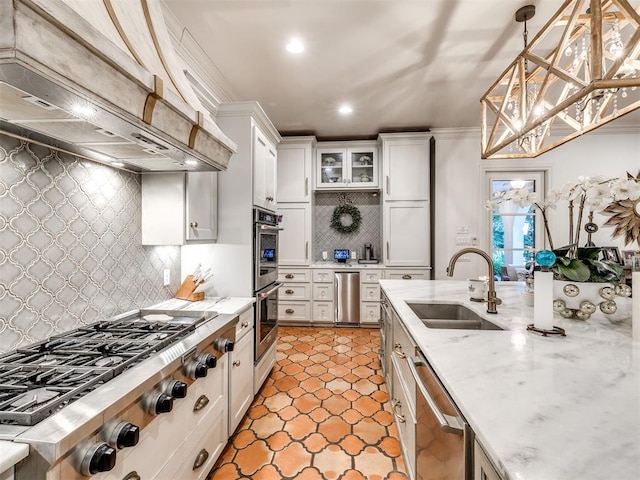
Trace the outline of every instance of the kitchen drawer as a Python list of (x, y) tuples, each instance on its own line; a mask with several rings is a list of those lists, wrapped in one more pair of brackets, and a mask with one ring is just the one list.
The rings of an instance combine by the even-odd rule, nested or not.
[(385, 271), (385, 279), (423, 280), (429, 280), (431, 277), (430, 270), (423, 270), (403, 269), (393, 270), (389, 269)]
[(286, 301), (295, 300), (310, 300), (310, 283), (285, 283), (280, 289), (278, 293), (279, 295), (279, 299)]
[(313, 272), (313, 283), (333, 283), (334, 279), (333, 270), (324, 270), (315, 269)]
[(362, 302), (360, 310), (360, 324), (368, 324), (378, 326), (380, 318), (380, 304), (376, 302), (375, 303), (369, 302)]
[(360, 275), (361, 283), (377, 283), (382, 278), (383, 270), (374, 270), (362, 269)]
[(333, 296), (334, 284), (317, 284), (313, 283), (313, 299), (323, 301), (333, 301)]
[(408, 334), (393, 310), (392, 309), (393, 325), (393, 349), (392, 358), (396, 361), (399, 370), (398, 372), (405, 386), (408, 396), (407, 400), (412, 413), (415, 413), (415, 395), (416, 387), (414, 378), (409, 368), (408, 361), (408, 357), (416, 355), (416, 346)]
[(278, 305), (278, 320), (287, 321), (295, 321), (310, 322), (311, 320), (310, 310), (311, 306), (309, 301), (289, 301), (279, 300)]
[(172, 456), (157, 476), (155, 480), (200, 480), (206, 478), (227, 442), (227, 397), (226, 392), (221, 392), (215, 400), (209, 412), (185, 439), (179, 452)]
[(240, 340), (242, 337), (252, 330), (254, 322), (254, 310), (253, 306), (246, 310), (239, 315), (239, 319), (236, 325), (236, 341)]
[(409, 478), (415, 478), (416, 460), (416, 451), (415, 447), (416, 437), (416, 421), (411, 409), (408, 405), (407, 398), (407, 392), (403, 389), (404, 385), (400, 380), (397, 373), (395, 360), (394, 358), (392, 370), (393, 395), (391, 402), (394, 418), (398, 429), (398, 433), (406, 464), (409, 470)]
[(334, 319), (333, 302), (319, 302), (313, 301), (313, 322), (328, 322), (333, 323)]
[(285, 283), (293, 282), (304, 283), (309, 283), (311, 279), (311, 270), (307, 269), (298, 269), (278, 268), (278, 281)]
[(361, 301), (379, 301), (380, 297), (380, 288), (379, 284), (362, 284), (361, 287), (361, 298), (360, 296)]

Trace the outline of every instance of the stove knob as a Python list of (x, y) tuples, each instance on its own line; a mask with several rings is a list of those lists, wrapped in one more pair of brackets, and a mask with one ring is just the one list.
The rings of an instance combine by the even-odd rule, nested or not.
[(224, 338), (219, 338), (214, 341), (214, 348), (219, 351), (224, 352), (230, 352), (234, 350), (234, 342), (231, 340)]
[(119, 449), (136, 446), (138, 442), (140, 430), (139, 427), (128, 422), (122, 422), (115, 426), (115, 427), (107, 440), (111, 445), (115, 445)]
[(213, 355), (204, 353), (206, 354), (202, 354), (199, 358), (200, 362), (204, 363), (208, 368), (215, 368), (217, 364), (217, 357)]
[(194, 380), (201, 378), (206, 377), (208, 372), (208, 368), (205, 364), (198, 361), (193, 361), (185, 364), (184, 371), (185, 375)]
[(146, 406), (147, 412), (153, 415), (159, 415), (157, 414), (167, 413), (171, 411), (173, 407), (173, 398), (167, 394), (156, 391), (152, 391), (146, 399)]
[(100, 442), (93, 445), (87, 450), (82, 461), (81, 468), (82, 475), (88, 476), (101, 472), (111, 471), (115, 466), (116, 460), (116, 450), (104, 442)]
[(187, 394), (188, 387), (186, 383), (176, 380), (171, 380), (165, 385), (167, 386), (163, 389), (166, 394), (174, 398), (185, 398)]

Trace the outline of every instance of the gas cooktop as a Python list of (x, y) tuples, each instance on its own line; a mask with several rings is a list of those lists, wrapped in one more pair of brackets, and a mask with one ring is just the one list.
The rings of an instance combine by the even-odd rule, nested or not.
[(113, 320), (96, 322), (0, 356), (0, 424), (33, 425), (108, 381), (133, 365), (176, 342), (191, 332), (202, 322), (216, 316), (210, 312), (206, 315), (202, 312), (157, 313), (142, 316), (138, 313), (119, 317)]

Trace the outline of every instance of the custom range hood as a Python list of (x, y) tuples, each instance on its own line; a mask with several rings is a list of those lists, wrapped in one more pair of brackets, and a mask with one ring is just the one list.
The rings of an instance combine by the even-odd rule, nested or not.
[(0, 133), (42, 144), (99, 162), (132, 171), (192, 171), (225, 170), (236, 146), (208, 116), (178, 63), (163, 17), (160, 0), (0, 0)]

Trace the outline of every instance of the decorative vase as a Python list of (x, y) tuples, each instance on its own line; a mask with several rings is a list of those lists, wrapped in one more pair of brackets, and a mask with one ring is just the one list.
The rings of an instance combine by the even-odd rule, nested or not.
[(617, 306), (614, 299), (616, 295), (625, 296), (629, 296), (631, 292), (628, 286), (624, 285), (615, 286), (610, 283), (579, 282), (569, 281), (554, 280), (554, 302), (553, 309), (565, 318), (577, 318), (582, 320), (586, 320), (599, 309), (603, 313), (607, 315), (614, 314), (617, 310)]

